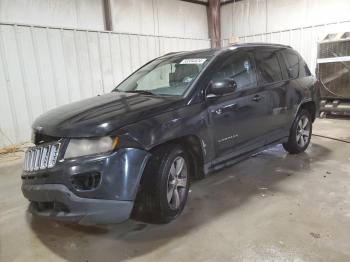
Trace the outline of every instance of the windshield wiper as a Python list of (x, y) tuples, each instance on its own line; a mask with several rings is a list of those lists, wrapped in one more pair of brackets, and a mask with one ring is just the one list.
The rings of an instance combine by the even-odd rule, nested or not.
[(155, 95), (155, 94), (149, 91), (143, 90), (133, 90), (129, 91), (125, 91), (123, 92), (130, 93), (138, 93), (148, 95)]

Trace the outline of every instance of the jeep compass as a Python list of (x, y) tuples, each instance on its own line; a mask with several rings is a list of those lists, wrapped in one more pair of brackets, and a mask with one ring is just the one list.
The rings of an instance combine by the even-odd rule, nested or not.
[(211, 172), (225, 167), (273, 145), (280, 144), (292, 155), (305, 151), (310, 142), (313, 122), (318, 114), (319, 84), (300, 55), (289, 46), (273, 44), (256, 44), (239, 44), (224, 48), (172, 53), (154, 59), (133, 73), (109, 93), (72, 103), (49, 111), (37, 118), (32, 127), (34, 146), (26, 150), (22, 180), (22, 193), (30, 201), (29, 212), (38, 216), (84, 224), (94, 224), (122, 222), (130, 217), (150, 223), (168, 223), (182, 212), (186, 203), (191, 181), (205, 177)]

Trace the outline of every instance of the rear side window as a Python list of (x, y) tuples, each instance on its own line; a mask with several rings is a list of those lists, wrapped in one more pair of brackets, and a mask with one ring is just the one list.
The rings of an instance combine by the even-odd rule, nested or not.
[(296, 53), (288, 50), (282, 52), (285, 60), (288, 74), (289, 79), (293, 79), (298, 77), (299, 75), (299, 67), (300, 69), (299, 57)]
[(272, 49), (259, 49), (261, 50), (256, 50), (254, 53), (256, 64), (258, 74), (262, 84), (267, 84), (282, 81), (282, 73), (277, 54), (278, 50)]

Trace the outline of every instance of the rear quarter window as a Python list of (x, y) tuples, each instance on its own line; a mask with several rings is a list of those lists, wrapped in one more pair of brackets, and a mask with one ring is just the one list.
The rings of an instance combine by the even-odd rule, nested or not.
[(299, 55), (292, 51), (286, 50), (282, 52), (284, 57), (287, 69), (287, 71), (289, 79), (294, 79), (299, 77), (300, 65)]
[(299, 77), (305, 77), (310, 76), (312, 75), (310, 70), (308, 66), (305, 61), (304, 61), (302, 57), (299, 57), (300, 62), (300, 66), (299, 71), (300, 72)]

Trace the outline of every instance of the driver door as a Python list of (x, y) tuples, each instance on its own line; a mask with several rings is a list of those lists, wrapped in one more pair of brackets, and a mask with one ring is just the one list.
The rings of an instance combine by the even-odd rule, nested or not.
[(210, 128), (212, 138), (215, 150), (215, 159), (214, 164), (221, 162), (264, 145), (263, 135), (267, 128), (265, 124), (268, 116), (269, 109), (266, 100), (265, 95), (257, 85), (257, 79), (254, 64), (252, 57), (249, 53), (241, 51), (236, 51), (225, 58), (213, 75), (211, 83), (227, 78), (235, 81), (237, 86), (235, 91), (233, 92), (214, 97), (210, 95), (210, 84), (207, 90), (207, 100)]

